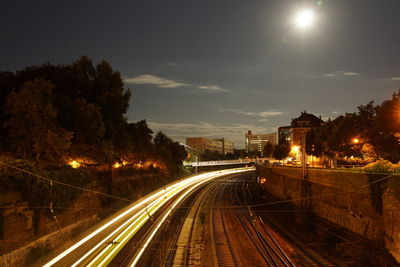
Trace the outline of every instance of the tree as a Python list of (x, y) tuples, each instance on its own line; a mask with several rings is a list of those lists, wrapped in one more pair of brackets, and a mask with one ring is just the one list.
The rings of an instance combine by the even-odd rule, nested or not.
[(200, 160), (204, 161), (208, 161), (221, 160), (225, 159), (225, 155), (222, 154), (215, 150), (209, 151), (211, 150), (206, 149), (200, 156)]
[(282, 138), (281, 138), (278, 143), (279, 144), (275, 146), (273, 153), (273, 157), (276, 159), (281, 160), (285, 158), (289, 155), (290, 149), (290, 145), (288, 141), (286, 139)]
[[(10, 72), (4, 72), (0, 71), (0, 124), (2, 125), (6, 119), (6, 115), (5, 112), (4, 107), (7, 97), (15, 86), (15, 77), (14, 73)], [(0, 128), (0, 149), (3, 150), (5, 149), (4, 143), (7, 132), (6, 134), (5, 128), (1, 127)]]
[(127, 146), (127, 152), (132, 155), (136, 158), (140, 160), (144, 160), (149, 157), (151, 157), (154, 153), (154, 147), (152, 142), (153, 138), (153, 132), (148, 126), (146, 120), (142, 120), (135, 123), (131, 123), (127, 124), (126, 130), (129, 136), (129, 143)]
[(52, 83), (42, 78), (38, 78), (30, 82), (26, 82), (20, 89), (11, 92), (6, 101), (6, 112), (9, 118), (5, 123), (5, 127), (9, 128), (8, 139), (11, 145), (11, 149), (25, 158), (31, 158), (37, 161), (42, 160), (56, 160), (66, 153), (70, 147), (70, 141), (72, 137), (72, 133), (58, 125), (56, 119), (58, 112), (53, 103), (53, 97), (52, 90), (54, 87)]
[(263, 151), (263, 156), (269, 158), (270, 158), (274, 149), (274, 146), (269, 142), (264, 146)]
[(89, 96), (92, 101), (89, 101), (100, 107), (103, 118), (103, 122), (105, 126), (105, 138), (109, 143), (114, 143), (118, 131), (123, 129), (126, 125), (126, 119), (124, 115), (128, 109), (130, 97), (130, 91), (124, 89), (124, 85), (120, 73), (113, 70), (109, 63), (103, 60), (96, 66), (95, 75), (93, 82), (93, 94)]
[(180, 169), (181, 171), (182, 161), (187, 157), (187, 153), (184, 147), (177, 142), (174, 142), (163, 133), (161, 132), (157, 132), (154, 138), (155, 151), (157, 156), (163, 161), (168, 168), (170, 173), (173, 174), (179, 173)]
[(113, 70), (109, 63), (105, 61), (101, 61), (98, 65), (94, 66), (92, 61), (88, 56), (83, 56), (72, 64), (68, 65), (56, 65), (46, 64), (28, 67), (16, 73), (15, 84), (17, 88), (21, 86), (26, 82), (41, 77), (52, 82), (54, 86), (53, 91), (54, 100), (53, 104), (58, 110), (57, 122), (65, 129), (71, 131), (75, 124), (75, 119), (71, 112), (77, 99), (83, 99), (89, 104), (93, 104), (100, 112), (104, 129), (104, 134), (103, 138), (109, 148), (113, 146), (118, 147), (117, 142), (122, 143), (127, 141), (120, 138), (129, 138), (129, 136), (123, 132), (126, 128), (127, 124), (125, 114), (129, 105), (130, 95), (130, 91), (125, 89), (120, 73)]
[(72, 141), (72, 150), (74, 154), (79, 155), (88, 156), (95, 159), (99, 159), (99, 152), (104, 145), (103, 140), (105, 129), (100, 111), (100, 109), (93, 104), (88, 102), (82, 98), (78, 98), (73, 102), (73, 106), (71, 108), (71, 115), (72, 119), (70, 129), (74, 134)]
[(397, 162), (400, 161), (400, 90), (392, 95), (392, 99), (384, 101), (382, 104), (376, 107), (376, 116), (374, 122), (377, 128), (377, 131), (370, 133), (372, 141), (371, 142), (378, 154), (382, 157), (393, 162)]

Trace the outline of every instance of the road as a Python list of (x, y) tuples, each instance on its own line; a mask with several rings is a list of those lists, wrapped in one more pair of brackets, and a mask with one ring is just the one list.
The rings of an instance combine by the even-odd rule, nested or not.
[[(45, 266), (107, 266), (131, 239), (137, 235), (142, 234), (140, 247), (136, 250), (133, 256), (128, 262), (124, 262), (124, 265), (130, 265), (135, 266), (152, 240), (158, 233), (159, 230), (178, 206), (198, 188), (206, 183), (223, 176), (237, 173), (252, 172), (253, 168), (241, 168), (235, 169), (211, 172), (197, 175), (178, 181), (150, 194), (116, 214), (79, 241), (44, 265)], [(148, 229), (150, 224), (150, 232)]]

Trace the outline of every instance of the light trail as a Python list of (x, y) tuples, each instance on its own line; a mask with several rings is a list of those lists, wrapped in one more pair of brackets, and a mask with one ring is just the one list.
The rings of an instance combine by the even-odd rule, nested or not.
[[(151, 208), (148, 207), (146, 213), (146, 208), (141, 210), (141, 215), (137, 219), (118, 235), (115, 239), (118, 243), (117, 245), (113, 246), (109, 246), (105, 249), (99, 254), (97, 255), (95, 259), (91, 261), (88, 266), (103, 266), (105, 261), (106, 263), (110, 256), (115, 256), (119, 251), (140, 228), (149, 218), (149, 216), (153, 215), (161, 206), (177, 194), (183, 190), (189, 185), (185, 185), (177, 187), (166, 195), (159, 198), (151, 203)], [(195, 181), (189, 184), (198, 182)], [(102, 259), (105, 258), (105, 260)]]
[[(165, 213), (163, 217), (151, 233), (149, 237), (147, 239), (142, 247), (133, 260), (130, 266), (135, 266), (138, 262), (143, 254), (145, 250), (150, 243), (153, 238), (169, 215), (175, 208), (178, 205), (184, 200), (186, 196), (190, 193), (196, 188), (202, 184), (214, 178), (222, 176), (223, 175), (216, 175), (215, 177), (211, 177), (196, 184), (191, 187), (175, 201), (171, 208)], [(230, 172), (222, 174), (225, 175), (232, 174), (242, 172), (249, 171), (253, 169), (245, 168), (247, 169), (233, 170), (230, 171)]]
[[(193, 185), (199, 185), (211, 179), (232, 173), (253, 170), (252, 168), (241, 168), (239, 169), (217, 171), (196, 175), (174, 183), (149, 195), (142, 200), (107, 222), (56, 257), (43, 266), (47, 267), (52, 266), (73, 252), (100, 233), (132, 213), (135, 214), (116, 229), (112, 231), (112, 233), (103, 238), (87, 252), (76, 261), (72, 266), (77, 266), (96, 251), (106, 241), (111, 239), (115, 235), (122, 231), (117, 237), (111, 240), (121, 240), (119, 244), (113, 246), (111, 245), (106, 246), (95, 258), (89, 265), (96, 263), (95, 265), (106, 265), (119, 251), (150, 217), (153, 214), (164, 204), (174, 196)], [(145, 207), (141, 209), (140, 207)]]
[[(96, 249), (102, 245), (113, 236), (120, 231), (126, 226), (131, 223), (134, 224), (138, 221), (136, 221), (132, 223), (132, 221), (136, 219), (138, 217), (143, 215), (143, 214), (147, 215), (149, 208), (151, 208), (159, 202), (166, 198), (166, 193), (168, 189), (171, 190), (176, 190), (180, 188), (180, 186), (177, 186), (173, 185), (169, 187), (161, 190), (163, 195), (158, 198), (149, 204), (146, 205), (143, 209), (139, 211), (132, 217), (126, 222), (124, 223), (105, 238), (103, 239), (99, 242), (88, 252), (77, 261), (71, 266), (78, 266), (82, 261), (93, 253)], [(192, 180), (192, 178), (188, 178), (185, 180), (180, 182), (184, 185)], [(116, 238), (112, 240), (116, 240), (119, 238)], [(198, 175), (201, 177), (204, 175)], [(152, 215), (153, 213), (149, 214)], [(98, 259), (98, 257), (95, 258)]]
[[(115, 240), (119, 243), (114, 246), (108, 246), (108, 248), (102, 251), (95, 259), (90, 262), (88, 266), (106, 266), (118, 253), (126, 244), (139, 229), (147, 222), (149, 218), (147, 214), (143, 214), (121, 233), (119, 235)], [(214, 173), (207, 175), (202, 179), (197, 179), (188, 183), (183, 186), (176, 188), (160, 201), (153, 201), (157, 203), (147, 211), (152, 215), (168, 201), (175, 196), (185, 190), (188, 190), (182, 195), (185, 196), (195, 188), (208, 181), (217, 177), (237, 172), (228, 171), (223, 173)], [(173, 205), (172, 209), (184, 198), (180, 197), (178, 201)], [(172, 211), (169, 209), (168, 214)], [(143, 251), (143, 248), (139, 251)], [(159, 227), (155, 228), (158, 229)]]

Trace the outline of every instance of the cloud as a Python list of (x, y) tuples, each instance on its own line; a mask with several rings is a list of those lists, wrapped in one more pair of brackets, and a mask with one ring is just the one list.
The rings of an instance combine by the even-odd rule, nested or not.
[(251, 116), (256, 116), (264, 118), (280, 115), (284, 114), (283, 113), (279, 111), (273, 110), (258, 112), (252, 112), (235, 109), (221, 109), (218, 111), (225, 112), (230, 112), (244, 115)]
[(168, 136), (174, 137), (177, 141), (184, 142), (186, 137), (196, 137), (219, 138), (224, 137), (234, 142), (236, 147), (244, 147), (244, 141), (245, 133), (250, 130), (256, 133), (268, 133), (276, 131), (276, 129), (272, 127), (261, 127), (256, 125), (240, 124), (232, 124), (230, 125), (206, 123), (207, 122), (191, 123), (167, 123), (153, 122), (149, 121), (148, 124), (150, 128), (156, 131), (162, 131), (168, 134)]
[(184, 83), (177, 81), (167, 79), (152, 75), (146, 74), (142, 75), (141, 75), (130, 78), (125, 79), (125, 82), (131, 84), (149, 84), (154, 85), (160, 88), (174, 88), (186, 86), (190, 86), (190, 84)]
[(272, 110), (270, 111), (259, 112), (257, 115), (264, 118), (267, 117), (275, 116), (280, 115), (284, 114), (283, 113), (279, 111)]
[(332, 111), (333, 114), (338, 114), (342, 112), (339, 111)]
[(172, 62), (167, 62), (166, 65), (173, 67), (175, 67), (180, 66), (176, 63)]
[(391, 80), (399, 81), (400, 79), (400, 77), (392, 77)]
[(210, 84), (204, 85), (195, 85), (188, 83), (173, 80), (160, 77), (154, 75), (146, 74), (142, 74), (144, 75), (140, 75), (130, 78), (126, 78), (125, 77), (124, 82), (130, 84), (146, 84), (153, 85), (160, 88), (168, 88), (189, 87), (193, 87), (204, 90), (209, 91), (220, 92), (224, 92), (229, 91), (217, 85)]
[(315, 75), (311, 76), (312, 78), (327, 77), (340, 77), (344, 75), (345, 76), (353, 76), (360, 75), (360, 73), (356, 72), (342, 71), (341, 69), (340, 71), (336, 71), (332, 73), (328, 73), (320, 75), (321, 76)]
[(242, 124), (227, 125), (219, 124), (215, 124), (203, 122), (195, 123), (166, 123), (152, 122), (148, 122), (150, 128), (160, 129), (164, 129), (180, 131), (192, 133), (197, 132), (204, 134), (205, 132), (207, 136), (214, 135), (218, 135), (222, 133), (241, 133), (244, 135), (247, 131), (252, 129), (260, 131), (265, 131), (266, 129), (258, 126)]
[(352, 72), (344, 72), (343, 74), (347, 76), (351, 76), (360, 75), (360, 73)]
[(197, 86), (197, 88), (202, 89), (216, 91), (227, 91), (226, 89), (219, 87), (221, 86), (213, 85), (201, 85)]

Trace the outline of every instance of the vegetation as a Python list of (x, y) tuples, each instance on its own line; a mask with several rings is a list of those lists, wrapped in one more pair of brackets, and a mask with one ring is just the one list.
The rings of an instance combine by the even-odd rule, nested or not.
[(394, 164), (389, 161), (381, 159), (369, 164), (362, 168), (367, 172), (393, 172), (400, 171), (400, 165), (398, 164)]
[[(77, 199), (83, 192), (67, 186), (56, 185), (43, 179), (39, 179), (27, 173), (1, 165), (0, 168), (0, 193), (11, 192), (9, 191), (21, 193), (24, 200), (28, 202), (28, 206), (35, 207), (49, 207), (47, 215), (50, 215), (50, 202), (55, 213), (61, 212), (65, 207), (69, 207), (73, 201)], [(3, 157), (0, 160), (6, 164), (14, 166), (27, 172), (34, 173), (43, 177), (50, 177), (55, 181), (80, 187), (85, 187), (89, 182), (89, 171), (85, 169), (74, 169), (68, 166), (58, 170), (48, 170), (36, 168), (30, 161), (24, 160), (17, 160)], [(40, 214), (40, 209), (34, 209), (33, 226), (35, 232), (38, 226), (38, 221)]]
[(231, 153), (223, 154), (217, 151), (211, 151), (207, 149), (202, 153), (200, 155), (199, 160), (204, 161), (209, 161), (222, 160), (237, 159), (239, 156), (239, 154), (236, 155)]
[(269, 158), (272, 156), (274, 150), (274, 146), (269, 142), (264, 146), (263, 151), (263, 156)]
[(170, 174), (179, 172), (182, 161), (186, 156), (184, 149), (160, 132), (153, 140), (153, 131), (149, 129), (145, 120), (137, 122), (128, 122), (126, 116), (131, 95), (130, 90), (125, 89), (121, 75), (118, 71), (113, 70), (108, 62), (102, 61), (95, 66), (89, 57), (83, 56), (74, 63), (67, 65), (55, 65), (47, 64), (29, 67), (15, 72), (0, 72), (0, 123), (0, 148), (14, 157), (33, 161), (36, 166), (56, 165), (61, 166), (66, 163), (67, 159), (76, 158), (85, 158), (89, 162), (99, 164), (105, 164), (123, 159), (138, 163), (146, 161), (158, 162), (158, 166), (165, 166)]
[(307, 153), (311, 155), (318, 156), (325, 155), (332, 158), (335, 157), (339, 158), (354, 157), (362, 158), (366, 161), (372, 162), (380, 158), (387, 160), (394, 163), (400, 161), (400, 90), (396, 93), (394, 93), (391, 99), (384, 101), (381, 105), (376, 105), (372, 102), (358, 107), (356, 112), (352, 113), (348, 113), (333, 120), (329, 120), (321, 126), (310, 131), (307, 136)]
[(289, 142), (285, 139), (281, 138), (278, 143), (274, 148), (273, 153), (273, 157), (276, 159), (281, 160), (287, 157), (289, 157), (288, 156), (290, 152), (290, 146)]

